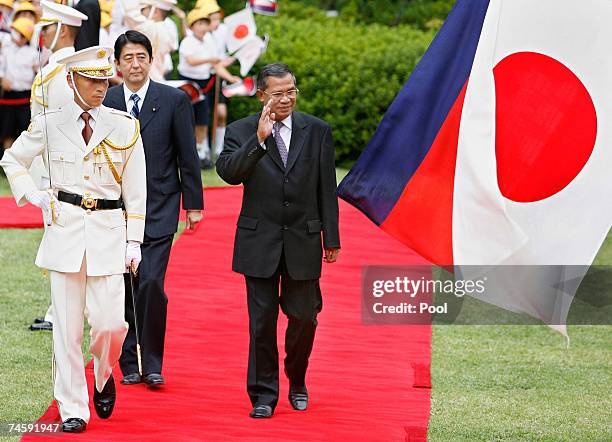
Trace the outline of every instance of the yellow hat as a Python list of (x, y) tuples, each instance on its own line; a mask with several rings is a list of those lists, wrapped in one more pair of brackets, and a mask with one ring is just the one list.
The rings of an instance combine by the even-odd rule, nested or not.
[(206, 9), (209, 9), (213, 11), (209, 14), (211, 14), (215, 12), (220, 12), (221, 10), (220, 6), (219, 5), (216, 0), (197, 0), (195, 7), (196, 9), (200, 9), (206, 7)]
[(188, 26), (190, 27), (197, 21), (203, 19), (209, 19), (209, 16), (214, 13), (220, 11), (214, 7), (210, 4), (201, 8), (197, 8), (190, 11), (187, 17)]
[(89, 78), (100, 79), (106, 79), (114, 77), (114, 68), (111, 60), (113, 49), (109, 47), (99, 46), (93, 46), (76, 52), (60, 59), (56, 61), (61, 64), (65, 64), (68, 72), (74, 72)]
[(105, 11), (101, 11), (101, 16), (100, 27), (103, 28), (104, 28), (109, 25), (112, 21), (111, 15), (107, 12)]
[(5, 6), (9, 8), (13, 8), (14, 1), (12, 0), (0, 0), (0, 5), (1, 5)]
[(13, 28), (26, 38), (26, 40), (30, 41), (32, 37), (34, 30), (34, 22), (30, 19), (23, 17), (15, 19), (11, 25), (12, 29)]
[(14, 14), (18, 14), (19, 12), (23, 12), (27, 11), (31, 12), (35, 15), (37, 15), (37, 12), (32, 3), (25, 1), (21, 1), (14, 11)]

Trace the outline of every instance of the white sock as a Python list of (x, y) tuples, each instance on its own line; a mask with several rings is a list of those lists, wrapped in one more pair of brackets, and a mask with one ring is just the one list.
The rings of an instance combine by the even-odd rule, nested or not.
[(224, 139), (226, 129), (225, 125), (224, 127), (220, 127), (216, 128), (215, 135), (216, 136), (215, 143), (215, 153), (217, 158), (223, 149)]
[(201, 143), (197, 144), (197, 149), (198, 155), (200, 160), (205, 160), (210, 159), (210, 149), (209, 145), (208, 138), (205, 138)]

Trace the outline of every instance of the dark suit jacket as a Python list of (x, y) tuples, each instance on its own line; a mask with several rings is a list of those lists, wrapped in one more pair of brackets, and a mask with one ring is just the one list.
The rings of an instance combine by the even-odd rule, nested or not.
[(82, 22), (81, 26), (77, 34), (75, 42), (75, 50), (77, 51), (89, 47), (99, 45), (99, 40), (101, 13), (98, 0), (80, 0), (75, 9), (88, 16), (88, 20)]
[[(195, 145), (193, 109), (187, 95), (177, 89), (151, 81), (139, 114), (140, 126), (146, 160), (147, 190), (147, 208), (145, 230), (145, 237), (158, 238), (175, 233), (177, 228), (181, 195), (184, 209), (203, 209), (203, 195), (199, 161)], [(104, 101), (106, 106), (125, 111), (126, 107), (123, 85), (118, 85), (109, 89)]]
[(288, 156), (287, 167), (283, 166), (274, 138), (270, 136), (265, 140), (266, 150), (259, 145), (256, 133), (260, 114), (250, 116), (230, 124), (227, 128), (223, 150), (217, 162), (217, 172), (228, 184), (244, 184), (242, 207), (238, 220), (234, 247), (233, 270), (248, 276), (263, 278), (270, 277), (276, 270), (283, 250), (288, 272), (293, 279), (300, 280), (316, 279), (320, 277), (322, 261), (321, 231), (325, 248), (340, 247), (338, 224), (338, 208), (333, 143), (330, 127), (320, 119), (294, 111), (292, 118), (292, 133)]

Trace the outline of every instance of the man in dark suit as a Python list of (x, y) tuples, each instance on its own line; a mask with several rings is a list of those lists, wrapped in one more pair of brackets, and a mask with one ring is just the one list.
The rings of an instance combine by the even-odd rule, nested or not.
[(246, 280), (250, 338), (247, 389), (253, 408), (249, 416), (256, 418), (270, 418), (278, 401), (279, 367), (276, 330), (279, 304), (289, 320), (285, 338), (285, 373), (290, 381), (289, 400), (295, 410), (306, 410), (308, 399), (305, 376), (317, 324), (316, 317), (323, 307), (319, 283), (324, 247), (324, 260), (329, 263), (335, 262), (340, 249), (333, 142), (330, 127), (320, 119), (293, 110), (298, 94), (295, 77), (286, 65), (278, 63), (265, 66), (257, 77), (258, 97), (264, 106), (262, 112), (237, 121), (228, 126), (222, 152), (217, 162), (217, 172), (228, 184), (244, 184), (242, 208), (238, 220), (234, 247), (233, 270), (245, 275)]
[(99, 43), (101, 12), (98, 0), (78, 0), (71, 5), (78, 11), (81, 12), (87, 16), (89, 19), (83, 22), (80, 28), (75, 41), (75, 50), (78, 51), (85, 48), (98, 45)]
[[(187, 228), (193, 230), (202, 217), (203, 199), (201, 178), (194, 136), (194, 118), (191, 104), (186, 94), (180, 90), (151, 81), (148, 75), (152, 59), (152, 44), (145, 35), (136, 31), (128, 31), (118, 37), (114, 47), (117, 69), (123, 74), (124, 84), (109, 89), (104, 102), (106, 106), (129, 112), (139, 120), (147, 167), (147, 207), (144, 242), (141, 247), (142, 261), (139, 270), (138, 287), (134, 287), (137, 331), (134, 326), (131, 279), (126, 276), (126, 318), (130, 327), (123, 348), (120, 364), (124, 376), (122, 384), (136, 384), (144, 381), (150, 387), (157, 387), (164, 384), (162, 368), (168, 299), (164, 291), (164, 282), (174, 233), (177, 229), (181, 196), (187, 215)], [(137, 357), (137, 336), (142, 350), (142, 373), (140, 373)]]

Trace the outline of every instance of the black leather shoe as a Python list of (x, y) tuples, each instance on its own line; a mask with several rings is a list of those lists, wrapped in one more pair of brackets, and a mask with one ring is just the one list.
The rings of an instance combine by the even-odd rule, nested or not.
[(144, 383), (150, 388), (157, 388), (165, 384), (165, 381), (163, 377), (160, 373), (152, 373), (145, 375), (143, 378)]
[(104, 386), (102, 392), (98, 392), (94, 384), (94, 390), (93, 401), (96, 413), (102, 419), (106, 419), (110, 417), (114, 408), (116, 397), (116, 390), (113, 376), (111, 375)]
[(45, 322), (45, 321), (44, 317), (38, 317), (34, 319), (33, 323), (36, 324), (40, 323)]
[(272, 407), (268, 405), (256, 405), (250, 413), (250, 417), (258, 419), (259, 418), (271, 418), (273, 413)]
[(53, 326), (51, 322), (42, 320), (44, 321), (40, 322), (35, 322), (28, 328), (32, 331), (51, 331), (53, 330)]
[(62, 431), (72, 433), (80, 433), (85, 431), (87, 426), (86, 422), (79, 418), (70, 418), (62, 423)]
[(124, 376), (120, 383), (126, 385), (130, 385), (142, 383), (142, 378), (140, 374), (138, 373), (131, 373)]
[(288, 397), (290, 403), (293, 408), (298, 411), (303, 411), (307, 409), (308, 401), (308, 392), (305, 386), (301, 387), (290, 386)]

